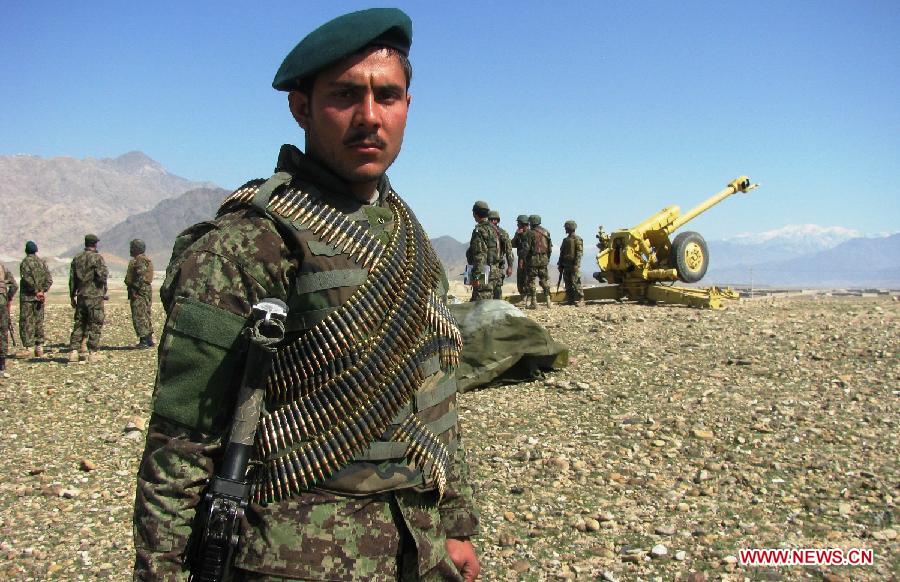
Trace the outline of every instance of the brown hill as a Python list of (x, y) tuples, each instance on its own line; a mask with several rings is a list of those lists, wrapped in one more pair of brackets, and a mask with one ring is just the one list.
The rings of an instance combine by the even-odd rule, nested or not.
[(78, 159), (66, 157), (46, 158), (24, 155), (0, 156), (0, 230), (3, 234), (0, 244), (0, 256), (17, 257), (22, 254), (25, 241), (31, 239), (38, 243), (43, 255), (48, 257), (62, 252), (76, 243), (88, 232), (102, 232), (131, 215), (151, 209), (162, 200), (175, 196), (193, 188), (211, 185), (191, 181), (168, 173), (161, 165), (140, 152), (131, 152), (112, 159)]
[[(143, 240), (156, 270), (164, 270), (169, 260), (175, 237), (188, 226), (209, 219), (214, 216), (219, 206), (230, 191), (219, 188), (199, 188), (188, 191), (177, 197), (163, 200), (150, 210), (129, 217), (99, 234), (101, 251), (126, 258), (126, 264), (129, 254), (129, 244), (132, 239), (139, 238)], [(71, 256), (80, 251), (83, 246), (76, 244), (67, 249), (65, 255)]]

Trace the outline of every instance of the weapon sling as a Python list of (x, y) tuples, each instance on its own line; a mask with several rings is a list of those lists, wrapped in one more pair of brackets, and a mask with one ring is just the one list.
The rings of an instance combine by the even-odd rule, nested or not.
[(230, 569), (235, 549), (239, 541), (240, 523), (251, 497), (251, 482), (245, 477), (256, 434), (257, 426), (261, 413), (267, 377), (271, 368), (276, 344), (284, 338), (287, 306), (279, 299), (264, 299), (253, 307), (250, 326), (244, 330), (249, 344), (241, 386), (238, 395), (228, 443), (219, 469), (211, 480), (198, 511), (197, 517), (201, 527), (195, 534), (200, 540), (192, 554), (191, 575), (189, 580), (199, 582), (217, 582), (225, 579)]

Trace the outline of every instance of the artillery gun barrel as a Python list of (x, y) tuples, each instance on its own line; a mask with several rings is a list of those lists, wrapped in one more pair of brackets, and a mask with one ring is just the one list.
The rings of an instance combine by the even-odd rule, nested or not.
[(667, 234), (673, 232), (700, 214), (732, 195), (738, 192), (746, 193), (759, 186), (757, 184), (751, 184), (750, 179), (746, 176), (740, 176), (729, 183), (727, 187), (674, 220), (666, 230)]

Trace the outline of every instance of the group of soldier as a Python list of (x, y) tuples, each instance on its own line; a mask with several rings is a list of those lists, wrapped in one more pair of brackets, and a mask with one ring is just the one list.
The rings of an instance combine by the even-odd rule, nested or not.
[[(471, 211), (476, 222), (467, 251), (467, 281), (472, 287), (472, 301), (502, 298), (502, 288), (505, 278), (512, 275), (513, 265), (517, 264), (517, 290), (524, 300), (525, 308), (537, 309), (537, 283), (542, 288), (547, 308), (552, 307), (551, 290), (548, 271), (553, 245), (549, 231), (542, 226), (540, 215), (518, 215), (517, 228), (512, 238), (499, 226), (500, 218), (499, 212), (491, 209), (485, 201), (476, 201)], [(575, 233), (577, 225), (572, 219), (563, 224), (567, 235), (562, 241), (557, 266), (561, 280), (565, 285), (566, 304), (584, 306), (584, 296), (582, 291), (580, 269), (583, 252), (583, 240)], [(517, 256), (514, 262), (513, 248)]]
[[(52, 273), (44, 259), (38, 256), (38, 245), (33, 241), (27, 241), (25, 248), (26, 255), (20, 264), (20, 288), (10, 270), (0, 263), (0, 370), (5, 370), (9, 337), (14, 334), (11, 324), (11, 307), (15, 294), (19, 293), (19, 332), (22, 347), (15, 353), (16, 358), (43, 357), (45, 340), (44, 325), (46, 296), (53, 283)], [(71, 260), (68, 286), (71, 305), (74, 310), (74, 322), (69, 341), (69, 362), (94, 361), (100, 358), (98, 353), (105, 314), (104, 301), (108, 300), (107, 283), (109, 272), (102, 255), (98, 251), (99, 237), (90, 233), (84, 237), (84, 250)], [(130, 259), (126, 273), (125, 281), (135, 331), (139, 339), (138, 348), (154, 347), (151, 317), (151, 305), (153, 269), (152, 260), (145, 254), (146, 246), (139, 238), (130, 242)]]

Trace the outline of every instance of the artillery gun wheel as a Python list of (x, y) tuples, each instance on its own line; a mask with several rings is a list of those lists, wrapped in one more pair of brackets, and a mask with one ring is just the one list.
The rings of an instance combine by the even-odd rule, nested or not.
[(671, 266), (675, 268), (680, 280), (687, 283), (693, 283), (702, 279), (706, 272), (709, 264), (709, 254), (706, 242), (698, 232), (687, 231), (678, 234), (673, 241), (670, 257)]

